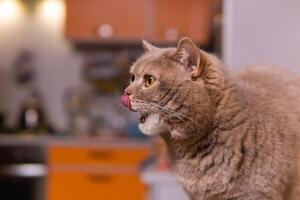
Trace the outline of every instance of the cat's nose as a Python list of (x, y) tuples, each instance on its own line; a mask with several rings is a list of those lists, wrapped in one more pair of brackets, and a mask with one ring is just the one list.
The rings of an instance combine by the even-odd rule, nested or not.
[(125, 90), (125, 95), (126, 95), (130, 96), (132, 93), (128, 88), (126, 89)]

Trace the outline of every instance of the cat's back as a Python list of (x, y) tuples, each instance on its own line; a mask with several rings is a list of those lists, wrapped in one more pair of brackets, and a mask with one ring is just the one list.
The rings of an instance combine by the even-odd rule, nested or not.
[[(270, 66), (254, 66), (248, 68), (242, 72), (235, 74), (240, 82), (246, 87), (251, 90), (254, 94), (271, 99), (273, 101), (277, 99), (280, 100), (287, 100), (286, 104), (297, 104), (295, 106), (299, 107), (300, 99), (300, 73), (295, 73), (282, 69)], [(300, 115), (300, 108), (299, 113)]]
[[(284, 134), (291, 135), (295, 138), (296, 137), (299, 142), (298, 146), (300, 147), (300, 81), (300, 75), (297, 73), (293, 73), (289, 71), (270, 66), (255, 66), (247, 69), (243, 72), (236, 75), (237, 79), (244, 90), (248, 94), (247, 98), (251, 98), (253, 103), (251, 109), (255, 115), (253, 116), (259, 116), (273, 124), (274, 128), (278, 126), (284, 127)], [(260, 123), (266, 123), (264, 120)], [(300, 151), (300, 148), (296, 149)]]
[[(292, 138), (296, 139), (296, 141), (292, 141), (290, 146), (293, 150), (290, 153), (294, 154), (296, 161), (295, 171), (293, 173), (293, 183), (288, 194), (284, 199), (291, 200), (297, 200), (300, 194), (300, 77), (299, 73), (295, 73), (274, 67), (268, 66), (255, 66), (247, 69), (240, 73), (236, 74), (236, 77), (240, 82), (257, 100), (258, 110), (262, 111), (260, 114), (267, 118), (267, 117), (272, 116), (272, 120), (276, 124), (280, 124), (281, 119), (286, 117), (287, 121), (283, 124), (284, 128), (284, 134), (291, 134)], [(285, 149), (289, 148), (285, 145)], [(292, 164), (293, 160), (289, 160)]]

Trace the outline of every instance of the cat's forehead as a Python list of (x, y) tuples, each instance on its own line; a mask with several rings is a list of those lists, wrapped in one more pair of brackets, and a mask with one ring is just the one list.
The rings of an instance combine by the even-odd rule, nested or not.
[(146, 55), (143, 56), (136, 61), (131, 67), (130, 72), (134, 74), (143, 74), (148, 71), (152, 68), (153, 68), (155, 62), (155, 58), (147, 56), (148, 55), (144, 56)]
[(173, 50), (175, 49), (161, 49), (161, 50), (153, 52), (148, 52), (143, 55), (131, 66), (130, 73), (139, 74), (143, 74), (149, 71), (157, 71), (162, 67), (163, 67), (168, 60), (167, 56), (175, 51)]

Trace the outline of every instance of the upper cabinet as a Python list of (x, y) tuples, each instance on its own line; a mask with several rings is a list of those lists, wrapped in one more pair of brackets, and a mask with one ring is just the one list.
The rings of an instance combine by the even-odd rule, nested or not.
[(212, 8), (212, 0), (121, 0), (89, 0), (85, 1), (77, 0), (67, 0), (66, 36), (71, 39), (94, 39), (102, 41), (105, 40), (132, 41), (139, 40), (143, 38), (158, 42), (170, 42), (177, 41), (180, 37), (187, 36), (191, 38), (195, 41), (201, 44), (205, 44), (209, 43), (211, 34)]
[(80, 0), (67, 0), (66, 32), (66, 37), (73, 39), (110, 39), (127, 40), (138, 39), (145, 36), (145, 0), (88, 0), (84, 1)]
[(154, 12), (153, 16), (154, 22), (154, 39), (158, 41), (175, 41), (184, 36), (188, 36), (195, 41), (201, 44), (205, 44), (209, 42), (211, 33), (212, 19), (212, 0), (154, 0)]

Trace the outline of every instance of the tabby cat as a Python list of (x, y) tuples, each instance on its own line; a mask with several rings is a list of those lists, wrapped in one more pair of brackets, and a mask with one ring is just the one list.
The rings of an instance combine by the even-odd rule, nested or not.
[(227, 69), (218, 58), (200, 49), (188, 38), (182, 38), (176, 48), (158, 48), (149, 43), (144, 41), (145, 52), (131, 67), (131, 81), (122, 98), (123, 103), (129, 110), (140, 112), (140, 120), (139, 127), (145, 135), (160, 135), (166, 143), (173, 170), (178, 179), (192, 200), (300, 200), (300, 194), (300, 161), (298, 138), (300, 130), (300, 76), (267, 66), (254, 66), (236, 75)]

